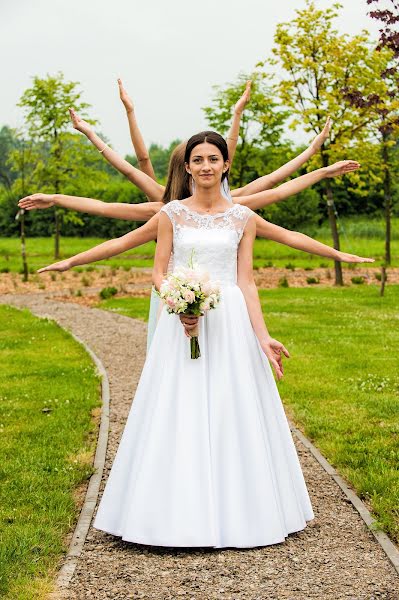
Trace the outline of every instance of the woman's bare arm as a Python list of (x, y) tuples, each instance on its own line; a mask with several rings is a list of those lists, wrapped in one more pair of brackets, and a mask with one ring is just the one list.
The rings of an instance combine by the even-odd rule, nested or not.
[(293, 159), (278, 169), (269, 174), (259, 178), (241, 188), (237, 188), (231, 191), (233, 197), (245, 196), (257, 193), (272, 188), (293, 174), (315, 154), (316, 154), (327, 139), (331, 128), (331, 120), (329, 116), (321, 133), (317, 135), (308, 148)]
[(89, 250), (78, 254), (69, 258), (52, 264), (38, 270), (39, 273), (49, 271), (65, 271), (73, 267), (106, 259), (117, 255), (148, 242), (156, 239), (158, 227), (158, 223), (159, 215), (155, 215), (148, 223), (123, 236), (108, 241), (98, 245)]
[(237, 275), (237, 283), (243, 294), (253, 329), (263, 351), (269, 360), (275, 370), (276, 376), (279, 380), (283, 375), (283, 368), (281, 356), (282, 353), (289, 357), (289, 353), (281, 343), (271, 337), (265, 324), (262, 312), (258, 293), (254, 279), (253, 272), (253, 244), (256, 230), (256, 226), (254, 217), (250, 217), (241, 240), (238, 252)]
[(110, 203), (90, 198), (57, 194), (50, 194), (36, 193), (21, 199), (18, 203), (19, 208), (26, 210), (44, 209), (56, 206), (68, 209), (109, 218), (115, 218), (124, 220), (139, 221), (147, 221), (157, 214), (164, 204), (163, 202), (152, 202), (135, 204), (121, 203)]
[(371, 258), (365, 258), (355, 255), (342, 252), (315, 240), (307, 235), (295, 231), (291, 231), (271, 223), (263, 219), (257, 214), (255, 219), (256, 225), (256, 235), (308, 253), (324, 257), (343, 262), (360, 263), (370, 263), (375, 261)]
[(127, 161), (122, 158), (99, 137), (92, 129), (91, 125), (79, 117), (73, 109), (70, 109), (71, 118), (74, 128), (84, 134), (89, 140), (103, 155), (106, 160), (115, 168), (124, 175), (134, 184), (143, 191), (146, 196), (152, 201), (161, 201), (164, 193), (164, 187), (146, 174), (140, 170), (134, 167)]
[(155, 288), (159, 291), (161, 285), (167, 271), (169, 261), (172, 250), (173, 240), (173, 226), (168, 216), (163, 212), (157, 217), (159, 218), (157, 238), (157, 245), (155, 254), (152, 278)]
[(239, 136), (241, 117), (244, 110), (246, 106), (250, 99), (250, 95), (251, 87), (252, 82), (249, 79), (246, 83), (245, 91), (234, 107), (233, 119), (231, 127), (229, 131), (226, 139), (228, 148), (228, 154), (231, 168), (233, 161), (236, 149)]
[(140, 169), (155, 181), (156, 179), (152, 163), (146, 146), (137, 122), (135, 114), (133, 102), (127, 93), (120, 78), (116, 81), (118, 81), (119, 92), (120, 98), (125, 108), (128, 121), (131, 139), (138, 162)]
[(348, 160), (344, 161), (340, 161), (332, 165), (318, 169), (284, 183), (276, 188), (247, 196), (233, 198), (233, 201), (247, 206), (253, 210), (257, 210), (273, 203), (278, 202), (298, 193), (320, 181), (325, 178), (329, 178), (343, 175), (356, 170), (360, 167), (359, 163), (355, 161)]

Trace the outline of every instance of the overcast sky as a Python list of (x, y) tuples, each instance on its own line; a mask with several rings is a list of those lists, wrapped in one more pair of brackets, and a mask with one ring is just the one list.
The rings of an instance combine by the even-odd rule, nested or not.
[[(194, 2), (186, 0), (0, 0), (0, 40), (1, 64), (0, 125), (7, 124), (13, 127), (22, 124), (22, 113), (16, 104), (24, 90), (30, 85), (32, 75), (44, 76), (62, 71), (67, 79), (80, 82), (84, 100), (92, 105), (91, 114), (100, 121), (100, 128), (119, 152), (131, 152), (130, 140), (123, 108), (119, 100), (116, 79), (120, 75), (135, 103), (137, 117), (147, 143), (155, 142), (166, 144), (178, 137), (183, 139), (204, 128), (206, 124), (200, 108), (210, 103), (213, 85), (234, 81), (238, 73), (251, 71), (256, 63), (269, 55), (276, 24), (295, 18), (295, 9), (305, 6), (305, 0), (204, 0)], [(343, 0), (342, 18), (336, 23), (340, 31), (355, 34), (366, 28), (376, 37), (378, 26), (368, 17), (366, 0)], [(316, 0), (317, 7), (323, 8), (333, 5), (332, 0)]]

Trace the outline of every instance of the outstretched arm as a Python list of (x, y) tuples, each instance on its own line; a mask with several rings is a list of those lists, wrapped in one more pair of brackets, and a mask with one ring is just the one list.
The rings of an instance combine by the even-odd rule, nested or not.
[(145, 173), (134, 167), (127, 161), (122, 158), (111, 148), (106, 144), (101, 139), (92, 129), (89, 123), (80, 118), (73, 109), (70, 109), (71, 118), (74, 128), (84, 134), (89, 140), (100, 152), (109, 163), (125, 176), (134, 184), (143, 191), (146, 196), (152, 201), (161, 201), (165, 187), (155, 181)]
[(231, 127), (229, 131), (226, 139), (228, 148), (228, 153), (230, 164), (230, 170), (232, 165), (234, 157), (239, 136), (240, 125), (241, 119), (242, 114), (246, 106), (250, 99), (250, 94), (252, 81), (248, 80), (246, 83), (245, 91), (234, 107), (233, 119)]
[(69, 258), (52, 264), (38, 270), (39, 273), (49, 271), (65, 271), (73, 267), (106, 259), (119, 254), (148, 242), (156, 239), (158, 226), (159, 215), (155, 215), (148, 223), (121, 237), (113, 239), (98, 245), (87, 251), (78, 254)]
[(250, 217), (243, 234), (238, 251), (237, 274), (237, 283), (243, 294), (247, 307), (252, 326), (256, 336), (263, 351), (272, 365), (275, 371), (278, 380), (283, 376), (282, 353), (289, 358), (289, 353), (281, 343), (271, 337), (268, 331), (264, 321), (256, 285), (254, 280), (253, 269), (253, 244), (256, 230), (256, 226), (254, 217)]
[(315, 154), (316, 154), (327, 139), (331, 128), (331, 120), (329, 116), (321, 133), (317, 135), (308, 148), (293, 159), (278, 169), (269, 174), (259, 178), (252, 182), (240, 188), (235, 189), (231, 191), (233, 197), (251, 195), (274, 187), (282, 181), (293, 174)]
[(247, 196), (234, 198), (234, 202), (246, 205), (253, 210), (257, 210), (273, 203), (278, 202), (298, 193), (326, 178), (330, 178), (343, 175), (358, 169), (361, 165), (355, 161), (347, 160), (345, 161), (340, 161), (332, 165), (318, 169), (289, 181), (273, 189)]
[(161, 209), (164, 204), (163, 202), (152, 202), (135, 204), (121, 203), (110, 203), (101, 201), (96, 199), (58, 194), (47, 194), (38, 193), (22, 198), (18, 203), (19, 208), (26, 210), (44, 209), (56, 206), (68, 209), (109, 218), (115, 218), (124, 220), (139, 221), (147, 221), (153, 217)]
[(122, 80), (119, 77), (118, 82), (119, 92), (120, 98), (125, 108), (128, 121), (131, 139), (138, 162), (140, 169), (155, 181), (156, 179), (154, 171), (148, 151), (138, 126), (134, 110), (134, 106), (132, 101), (123, 86)]
[(329, 258), (337, 261), (355, 263), (370, 263), (375, 261), (371, 258), (365, 258), (342, 252), (315, 240), (307, 235), (295, 231), (291, 231), (271, 223), (256, 215), (255, 221), (256, 223), (256, 232), (257, 236), (272, 240), (290, 247), (312, 254)]

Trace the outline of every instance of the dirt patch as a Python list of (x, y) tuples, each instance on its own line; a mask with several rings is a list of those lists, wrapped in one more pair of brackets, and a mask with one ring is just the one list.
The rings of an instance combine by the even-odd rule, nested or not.
[[(127, 270), (96, 267), (93, 271), (35, 274), (31, 275), (28, 282), (22, 282), (22, 275), (13, 273), (6, 273), (0, 274), (0, 294), (28, 294), (45, 292), (47, 296), (56, 296), (61, 298), (65, 301), (72, 301), (83, 306), (94, 306), (99, 300), (99, 292), (106, 287), (115, 287), (120, 295), (148, 296), (152, 285), (150, 269), (133, 269)], [(290, 287), (317, 287), (317, 285), (334, 286), (334, 268), (317, 268), (309, 270), (297, 268), (293, 269), (270, 267), (272, 268), (260, 268), (254, 271), (256, 285), (260, 288), (274, 288), (284, 284)], [(381, 285), (377, 278), (380, 274), (380, 268), (357, 266), (353, 268), (343, 268), (343, 276), (345, 285), (356, 285), (351, 278), (362, 279), (365, 285)], [(388, 272), (388, 284), (399, 284), (399, 268), (390, 268)]]

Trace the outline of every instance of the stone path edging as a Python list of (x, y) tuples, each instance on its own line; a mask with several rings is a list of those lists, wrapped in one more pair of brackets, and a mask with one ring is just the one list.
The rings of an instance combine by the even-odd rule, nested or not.
[(314, 445), (310, 441), (307, 437), (290, 422), (289, 422), (291, 430), (303, 444), (307, 448), (322, 467), (332, 478), (341, 489), (350, 502), (358, 512), (364, 522), (386, 554), (399, 575), (399, 550), (382, 530), (378, 528), (375, 520), (364, 503), (351, 488), (350, 489), (344, 479), (338, 474), (334, 468)]

